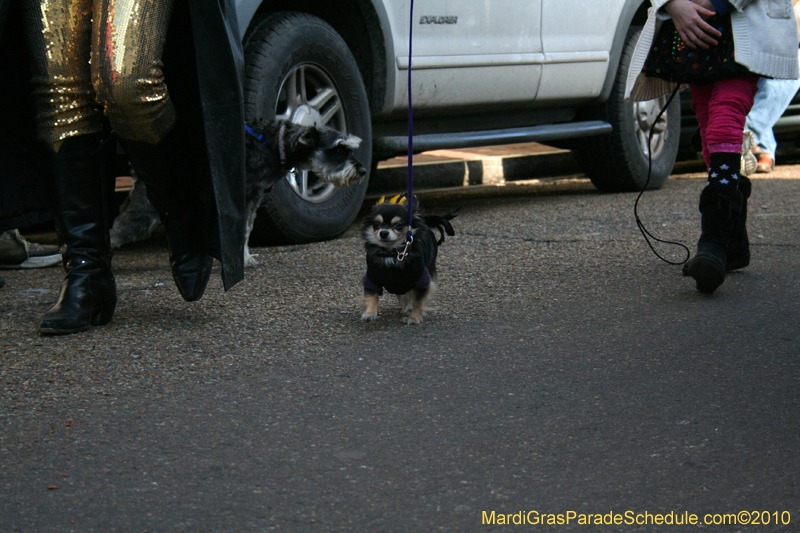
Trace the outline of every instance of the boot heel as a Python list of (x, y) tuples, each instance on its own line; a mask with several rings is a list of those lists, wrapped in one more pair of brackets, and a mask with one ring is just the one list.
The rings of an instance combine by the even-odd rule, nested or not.
[(96, 308), (90, 322), (94, 326), (104, 325), (111, 322), (117, 301), (118, 300), (114, 299), (104, 303)]

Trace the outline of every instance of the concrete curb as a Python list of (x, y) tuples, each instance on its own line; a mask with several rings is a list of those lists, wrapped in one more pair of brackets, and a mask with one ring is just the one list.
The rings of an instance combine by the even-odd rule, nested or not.
[[(528, 143), (494, 148), (462, 150), (442, 150), (420, 154), (414, 158), (414, 188), (420, 190), (481, 185), (495, 185), (512, 181), (580, 174), (580, 169), (571, 152), (543, 146), (536, 143)], [(407, 189), (408, 167), (405, 158), (396, 158), (388, 161), (381, 162), (371, 179), (368, 194), (384, 194), (401, 192)]]

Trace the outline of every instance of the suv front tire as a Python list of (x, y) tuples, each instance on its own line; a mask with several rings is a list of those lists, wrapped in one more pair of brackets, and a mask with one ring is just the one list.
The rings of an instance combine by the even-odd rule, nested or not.
[[(363, 140), (356, 155), (366, 168), (371, 169), (372, 149), (371, 120), (367, 95), (357, 63), (341, 36), (329, 25), (319, 18), (305, 13), (281, 12), (265, 15), (253, 22), (244, 44), (246, 80), (244, 86), (245, 114), (248, 122), (275, 117), (307, 125), (325, 125), (358, 136)], [(358, 213), (368, 187), (368, 178), (348, 188), (337, 189), (308, 172), (292, 172), (274, 186), (259, 210), (251, 237), (253, 244), (280, 244), (305, 243), (338, 237), (351, 225)]]
[[(665, 96), (648, 102), (633, 102), (625, 99), (625, 88), (630, 64), (641, 27), (632, 27), (628, 33), (609, 101), (591, 117), (611, 123), (613, 131), (606, 135), (581, 139), (574, 144), (573, 150), (579, 165), (598, 189), (608, 192), (639, 191), (646, 185), (648, 171), (648, 152), (652, 152), (652, 172), (647, 189), (658, 189), (666, 182), (673, 168), (679, 147), (681, 120), (680, 98), (675, 98), (658, 122), (653, 122), (669, 98)], [(648, 136), (652, 129), (653, 135), (652, 149), (648, 149)]]

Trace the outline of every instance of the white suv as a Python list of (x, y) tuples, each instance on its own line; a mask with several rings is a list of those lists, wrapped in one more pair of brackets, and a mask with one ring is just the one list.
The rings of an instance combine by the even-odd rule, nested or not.
[[(359, 136), (364, 140), (359, 156), (367, 167), (378, 161), (407, 151), (407, 69), (412, 66), (415, 151), (536, 141), (570, 148), (597, 188), (610, 191), (639, 190), (647, 174), (647, 134), (654, 129), (652, 187), (660, 187), (667, 178), (675, 161), (680, 136), (680, 106), (677, 98), (656, 125), (652, 122), (665, 99), (636, 104), (623, 100), (625, 78), (635, 40), (645, 20), (650, 0), (428, 0), (415, 3), (412, 57), (409, 61), (409, 2), (405, 0), (236, 0), (246, 60), (245, 102), (247, 119), (276, 116), (304, 124), (326, 124)], [(293, 173), (270, 193), (261, 211), (253, 237), (266, 242), (305, 242), (334, 237), (344, 232), (357, 215), (367, 188), (367, 181), (340, 191), (306, 173)]]

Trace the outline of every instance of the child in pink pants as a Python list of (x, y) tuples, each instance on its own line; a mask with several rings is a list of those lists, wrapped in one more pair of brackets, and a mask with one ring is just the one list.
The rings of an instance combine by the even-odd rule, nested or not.
[(699, 122), (703, 155), (708, 168), (708, 181), (700, 196), (701, 232), (696, 254), (684, 267), (684, 272), (695, 279), (699, 291), (712, 293), (724, 282), (726, 272), (749, 265), (750, 254), (746, 228), (746, 205), (751, 189), (750, 180), (740, 174), (743, 134), (746, 118), (753, 104), (759, 77), (798, 78), (797, 58), (798, 36), (791, 0), (651, 0), (653, 7), (634, 54), (629, 74), (627, 96), (635, 100), (648, 100), (673, 91), (676, 85), (689, 85), (692, 96), (692, 106)]

